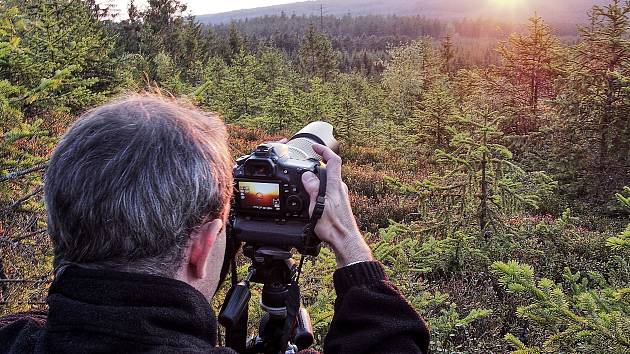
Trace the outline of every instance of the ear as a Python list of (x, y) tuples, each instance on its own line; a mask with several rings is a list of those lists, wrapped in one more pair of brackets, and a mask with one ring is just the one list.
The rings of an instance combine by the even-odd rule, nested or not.
[(191, 236), (190, 253), (187, 267), (187, 271), (190, 277), (194, 279), (201, 279), (206, 277), (206, 265), (216, 240), (222, 229), (223, 225), (223, 221), (220, 219), (215, 219), (212, 221), (204, 224)]

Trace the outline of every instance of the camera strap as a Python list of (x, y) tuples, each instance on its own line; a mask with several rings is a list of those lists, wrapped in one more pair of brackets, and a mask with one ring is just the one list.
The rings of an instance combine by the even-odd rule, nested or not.
[[(317, 223), (323, 214), (325, 206), (327, 183), (327, 175), (326, 166), (322, 164), (318, 167), (319, 189), (313, 211), (311, 215), (310, 221), (305, 230), (306, 235), (309, 239), (310, 246), (318, 247), (317, 236), (314, 231)], [(301, 256), (296, 275), (295, 282), (298, 283), (305, 256)]]
[(322, 217), (325, 206), (327, 178), (326, 166), (323, 165), (318, 168), (318, 176), (320, 181), (319, 186), (319, 190), (313, 212), (311, 216), (310, 222), (312, 226), (313, 232), (317, 221)]

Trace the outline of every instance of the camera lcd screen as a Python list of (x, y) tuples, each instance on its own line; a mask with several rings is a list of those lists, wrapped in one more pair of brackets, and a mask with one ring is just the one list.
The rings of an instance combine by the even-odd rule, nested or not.
[(280, 186), (276, 183), (254, 182), (238, 181), (239, 204), (240, 208), (249, 209), (273, 211), (280, 211)]

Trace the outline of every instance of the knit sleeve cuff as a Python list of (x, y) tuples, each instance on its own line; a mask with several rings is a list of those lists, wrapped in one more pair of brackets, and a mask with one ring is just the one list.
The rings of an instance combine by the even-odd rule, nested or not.
[(377, 261), (370, 261), (368, 262), (362, 262), (349, 265), (336, 270), (333, 276), (334, 285), (338, 296), (343, 294), (351, 288), (355, 286), (370, 285), (380, 281), (384, 281), (388, 280), (387, 276), (381, 263)]

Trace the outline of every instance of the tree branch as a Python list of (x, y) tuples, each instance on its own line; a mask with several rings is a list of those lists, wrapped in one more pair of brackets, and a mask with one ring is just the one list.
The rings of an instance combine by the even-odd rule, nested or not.
[(19, 171), (9, 173), (5, 175), (0, 177), (0, 182), (4, 182), (4, 181), (16, 179), (27, 174), (38, 171), (46, 169), (48, 165), (49, 164), (45, 163), (43, 164), (37, 165), (33, 167)]
[(28, 238), (31, 237), (44, 233), (48, 231), (47, 228), (42, 228), (44, 229), (41, 229), (24, 234), (25, 235), (18, 236), (12, 239), (11, 242), (16, 243)]
[(40, 280), (34, 279), (0, 279), (0, 283), (49, 283), (53, 282), (51, 280), (47, 280), (41, 279)]
[(5, 212), (15, 208), (19, 206), (30, 199), (31, 198), (43, 191), (43, 187), (39, 186), (41, 187), (36, 188), (33, 192), (21, 198), (14, 203), (8, 207), (2, 210), (2, 212)]

